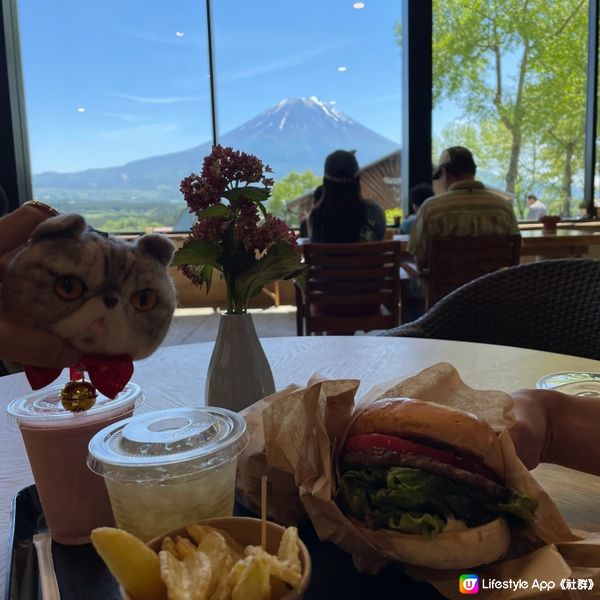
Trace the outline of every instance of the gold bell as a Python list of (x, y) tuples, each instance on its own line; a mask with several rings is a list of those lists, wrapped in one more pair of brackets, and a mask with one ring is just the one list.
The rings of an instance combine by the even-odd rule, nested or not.
[(60, 399), (63, 406), (67, 411), (75, 412), (86, 411), (93, 407), (96, 401), (96, 390), (90, 382), (86, 381), (69, 381), (62, 387), (60, 394)]

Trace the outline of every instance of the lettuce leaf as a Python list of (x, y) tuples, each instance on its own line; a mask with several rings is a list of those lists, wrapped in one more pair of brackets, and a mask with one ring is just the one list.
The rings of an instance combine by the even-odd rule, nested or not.
[(339, 498), (342, 505), (352, 515), (376, 527), (386, 527), (409, 533), (420, 533), (429, 537), (437, 534), (442, 530), (449, 516), (462, 520), (471, 527), (486, 523), (500, 515), (506, 515), (529, 521), (533, 518), (534, 504), (532, 500), (508, 489), (502, 498), (494, 498), (478, 490), (422, 470), (406, 467), (373, 467), (346, 471), (341, 478), (339, 488)]
[(403, 513), (389, 517), (387, 522), (388, 528), (407, 533), (420, 534), (426, 537), (431, 538), (441, 532), (446, 524), (445, 520), (435, 515), (424, 513), (418, 515), (410, 513)]

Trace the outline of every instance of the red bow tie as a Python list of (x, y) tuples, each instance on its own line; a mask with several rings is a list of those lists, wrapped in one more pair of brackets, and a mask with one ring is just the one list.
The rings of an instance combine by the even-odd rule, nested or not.
[[(100, 392), (109, 398), (114, 399), (123, 389), (132, 376), (133, 370), (132, 356), (126, 354), (118, 355), (84, 354), (78, 364), (70, 368), (72, 380), (77, 380), (82, 378), (83, 371), (87, 371), (92, 385)], [(42, 388), (54, 381), (63, 371), (59, 368), (48, 368), (25, 365), (25, 374), (33, 390)]]

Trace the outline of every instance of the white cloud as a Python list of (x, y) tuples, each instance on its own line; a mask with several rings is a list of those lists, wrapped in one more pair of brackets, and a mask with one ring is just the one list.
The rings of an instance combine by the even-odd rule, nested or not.
[(114, 92), (110, 94), (115, 97), (121, 98), (135, 102), (150, 104), (173, 104), (177, 103), (199, 101), (201, 98), (194, 96), (179, 96), (157, 97), (139, 96), (128, 94)]

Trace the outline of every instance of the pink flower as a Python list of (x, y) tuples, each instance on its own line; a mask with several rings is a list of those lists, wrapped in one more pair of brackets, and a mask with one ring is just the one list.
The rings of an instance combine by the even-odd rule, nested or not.
[(293, 247), (297, 248), (296, 238), (285, 222), (271, 214), (267, 214), (264, 221), (256, 230), (254, 234), (249, 241), (248, 248), (251, 251), (257, 251), (261, 253), (275, 243), (281, 241), (289, 243)]
[(211, 187), (207, 182), (202, 180), (196, 174), (193, 174), (183, 179), (180, 186), (180, 189), (189, 208), (191, 213), (197, 213), (211, 205), (219, 203), (221, 198), (222, 192)]
[(223, 232), (230, 228), (230, 222), (227, 218), (221, 217), (208, 217), (197, 222), (192, 226), (191, 233), (191, 237), (208, 243), (219, 241), (222, 236)]
[[(255, 278), (243, 279), (244, 270), (260, 266), (263, 255), (275, 243), (285, 243), (299, 251), (295, 237), (285, 222), (267, 213), (261, 222), (262, 216), (265, 212), (263, 200), (268, 194), (258, 194), (255, 189), (262, 187), (267, 191), (273, 184), (273, 178), (266, 176), (273, 171), (255, 156), (216, 144), (208, 156), (204, 158), (200, 175), (193, 173), (181, 181), (180, 190), (191, 212), (199, 218), (190, 231), (189, 237), (184, 246), (196, 240), (198, 252), (187, 252), (185, 260), (196, 264), (178, 265), (178, 269), (196, 285), (201, 286), (208, 283), (205, 279), (213, 268), (203, 269), (206, 257), (211, 256), (209, 264), (220, 271), (227, 283), (227, 310), (231, 313), (245, 312), (251, 294), (256, 294)], [(293, 273), (301, 269), (301, 258), (290, 260), (289, 254), (282, 263), (283, 273)], [(272, 281), (272, 271), (265, 270), (265, 281)], [(208, 250), (208, 256), (198, 249)]]

